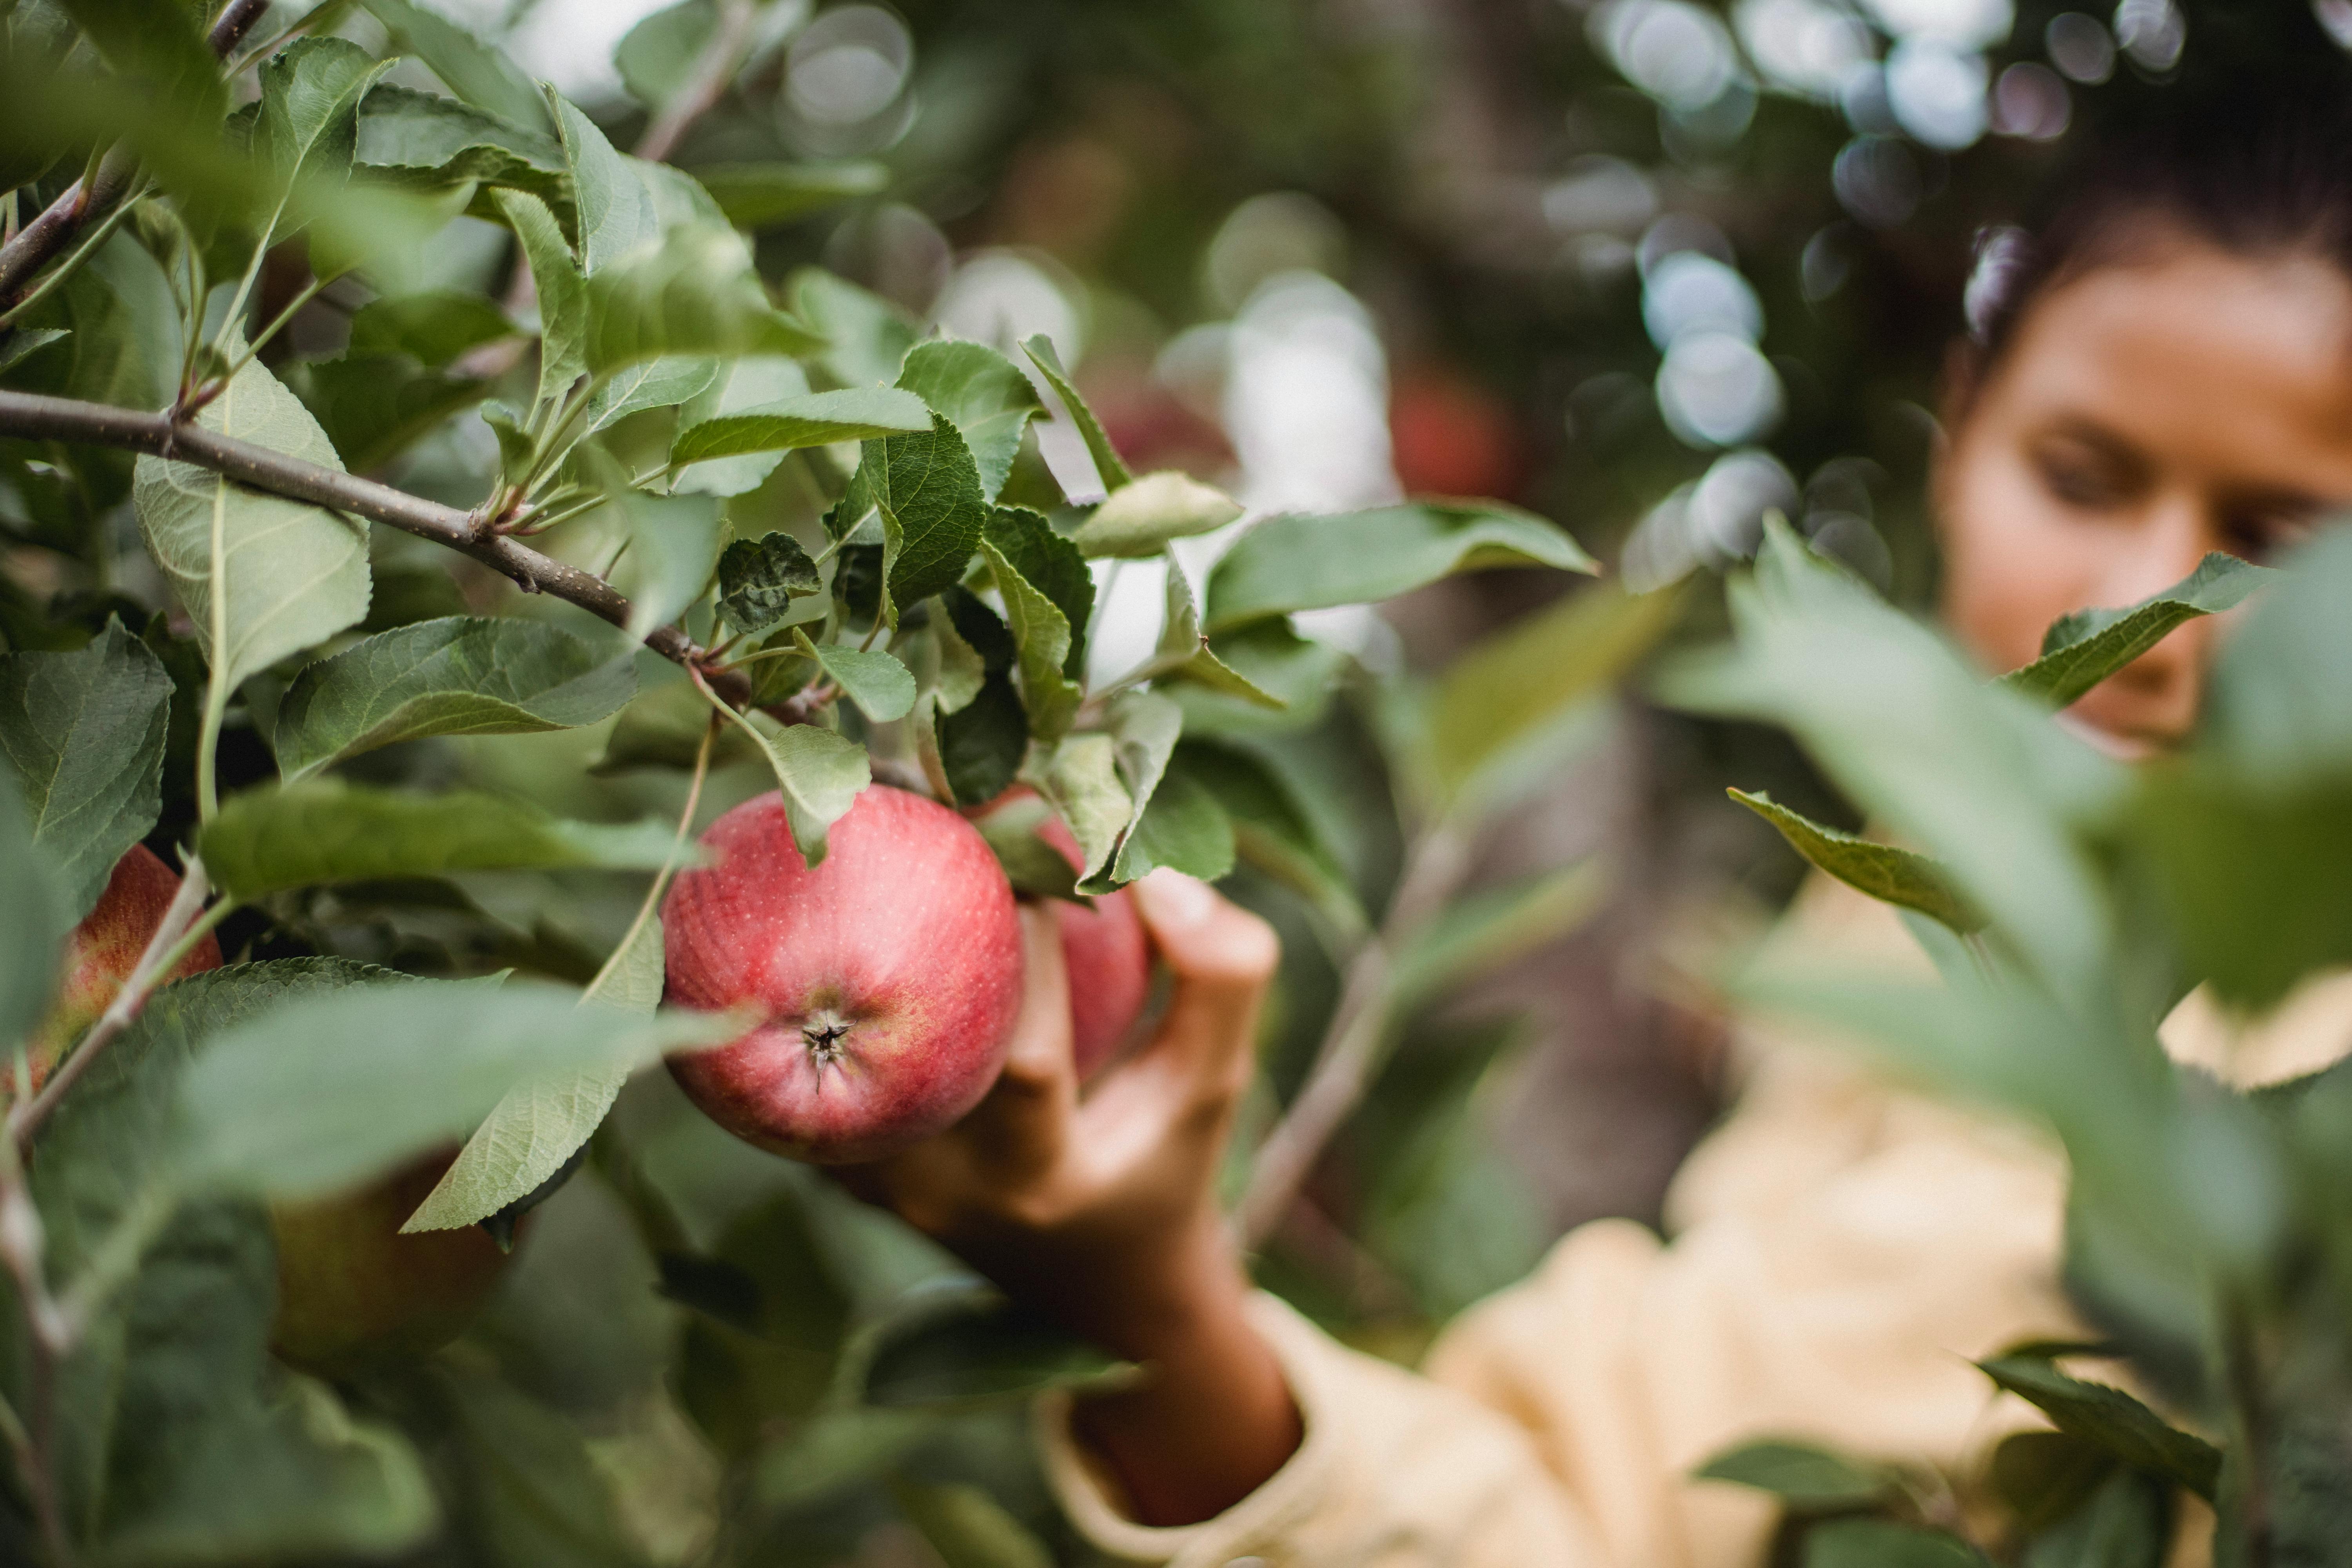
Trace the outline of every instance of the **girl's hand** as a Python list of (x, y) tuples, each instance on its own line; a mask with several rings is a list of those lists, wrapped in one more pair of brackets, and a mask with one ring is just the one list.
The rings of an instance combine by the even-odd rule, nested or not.
[(1236, 1106), (1251, 1079), (1256, 1017), (1280, 953), (1273, 930), (1194, 879), (1162, 869), (1133, 885), (1138, 908), (1176, 984), (1167, 1014), (1150, 1044), (1097, 1079), (1081, 1100), (1073, 1066), (1067, 989), (1057, 925), (1050, 909), (1024, 909), (1026, 985), (1005, 1068), (994, 1090), (963, 1122), (898, 1157), (842, 1174), (858, 1194), (888, 1206), (966, 1259), (1020, 1301), (1150, 1370), (1140, 1385), (1082, 1403), (1076, 1425), (1118, 1473), (1143, 1522), (1167, 1524), (1206, 1519), (1256, 1489), (1297, 1446), (1299, 1421), (1277, 1363), (1245, 1318), (1248, 1279), (1215, 1199), (1215, 1179)]

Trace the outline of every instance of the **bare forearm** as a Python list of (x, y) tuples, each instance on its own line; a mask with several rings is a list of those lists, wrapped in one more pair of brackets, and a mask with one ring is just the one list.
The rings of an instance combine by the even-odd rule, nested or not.
[(1074, 1414), (1076, 1435), (1108, 1462), (1141, 1523), (1165, 1526), (1200, 1521), (1229, 1509), (1270, 1479), (1298, 1447), (1302, 1422), (1281, 1366), (1246, 1310), (1250, 1287), (1230, 1242), (1213, 1223), (1192, 1238), (1173, 1277), (1130, 1301), (1118, 1322), (1092, 1330), (1108, 1347), (1143, 1365), (1143, 1380), (1129, 1388), (1084, 1400)]

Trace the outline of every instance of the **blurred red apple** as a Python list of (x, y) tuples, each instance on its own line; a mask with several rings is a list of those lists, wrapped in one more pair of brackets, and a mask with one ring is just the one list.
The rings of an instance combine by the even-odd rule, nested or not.
[(278, 1300), (270, 1342), (281, 1359), (311, 1371), (330, 1372), (374, 1356), (425, 1354), (457, 1335), (497, 1282), (507, 1255), (479, 1226), (403, 1235), (399, 1229), (454, 1162), (458, 1150), (450, 1145), (348, 1194), (308, 1204), (274, 1205), (270, 1215), (278, 1245)]
[[(31, 1081), (36, 1089), (73, 1043), (100, 1016), (131, 973), (181, 887), (181, 878), (144, 845), (135, 845), (119, 859), (97, 906), (70, 933), (65, 948), (63, 982), (48, 1014), (28, 1044)], [(222, 966), (223, 959), (216, 939), (208, 933), (173, 971), (166, 982)]]
[(1519, 478), (1518, 441), (1509, 409), (1490, 393), (1454, 371), (1439, 367), (1405, 367), (1393, 378), (1391, 400), (1391, 426), (1394, 465), (1401, 485), (1407, 494), (1475, 497), (1510, 495)]
[(681, 874), (664, 902), (667, 1001), (709, 1011), (752, 1004), (767, 1020), (730, 1046), (672, 1058), (671, 1071), (700, 1109), (738, 1137), (786, 1156), (828, 1165), (877, 1160), (946, 1128), (976, 1105), (999, 1075), (1019, 1004), (1023, 964), (1020, 933), (1011, 886), (978, 830), (948, 806), (887, 786), (870, 786), (831, 829), (827, 857), (814, 871), (804, 867), (779, 795), (761, 795), (722, 816), (701, 837), (719, 863)]

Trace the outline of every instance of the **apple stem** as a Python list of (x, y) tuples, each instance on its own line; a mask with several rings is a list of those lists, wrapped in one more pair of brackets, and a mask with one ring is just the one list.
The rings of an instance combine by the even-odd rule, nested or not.
[(838, 1044), (849, 1033), (849, 1025), (829, 1020), (820, 1024), (803, 1026), (802, 1033), (803, 1040), (821, 1066), (833, 1064), (844, 1054)]

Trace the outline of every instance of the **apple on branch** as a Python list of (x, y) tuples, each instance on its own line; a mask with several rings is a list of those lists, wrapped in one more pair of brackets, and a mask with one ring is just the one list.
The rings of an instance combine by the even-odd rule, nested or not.
[(689, 1097), (721, 1127), (766, 1150), (810, 1163), (846, 1165), (883, 1158), (950, 1126), (984, 1097), (1001, 1071), (1021, 997), (1022, 941), (1011, 885), (979, 831), (951, 809), (910, 793), (874, 784), (831, 826), (827, 858), (811, 870), (796, 847), (782, 797), (772, 792), (725, 813), (701, 837), (718, 863), (680, 874), (663, 907), (668, 1002), (711, 1011), (752, 1005), (767, 1020), (730, 1046), (672, 1058), (670, 1069)]

